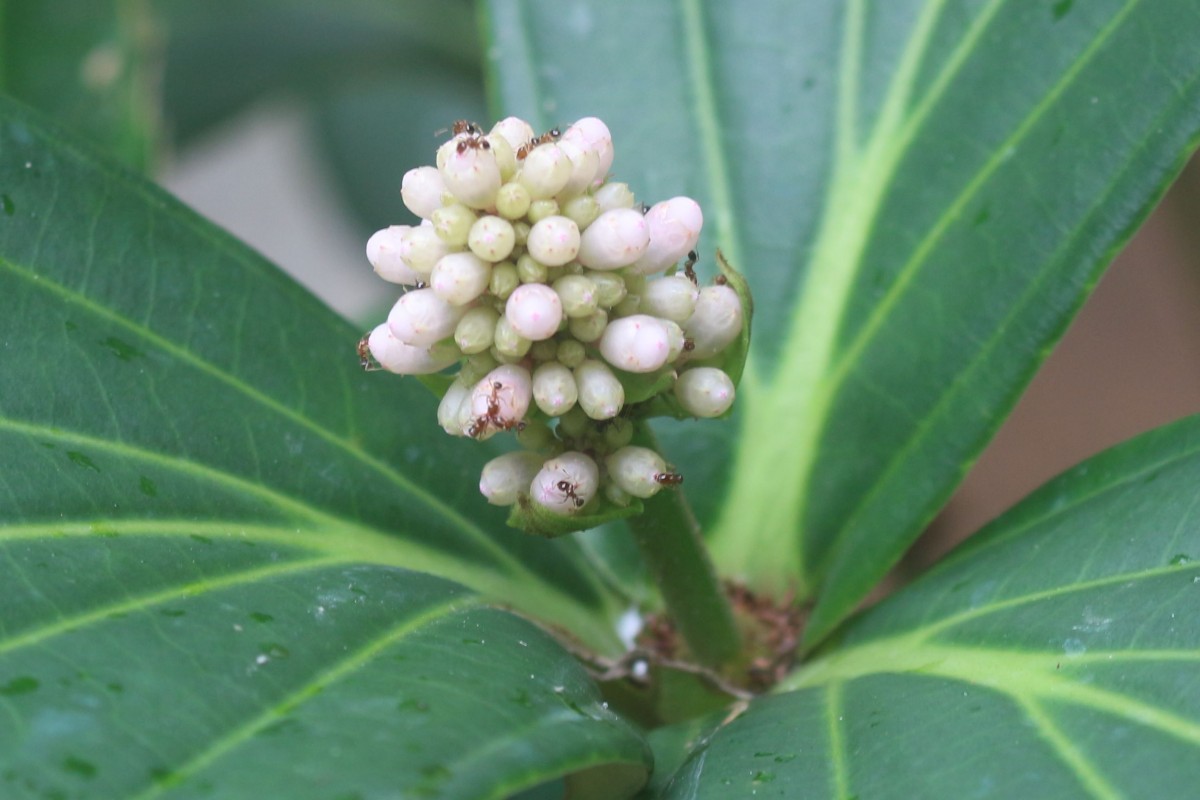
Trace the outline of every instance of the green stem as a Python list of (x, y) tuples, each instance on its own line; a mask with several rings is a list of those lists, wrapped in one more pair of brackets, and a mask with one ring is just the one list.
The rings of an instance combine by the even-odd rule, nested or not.
[[(733, 663), (740, 653), (741, 639), (730, 605), (714, 570), (695, 518), (681, 489), (667, 489), (645, 502), (645, 513), (627, 520), (635, 540), (681, 636), (697, 659), (705, 665), (716, 668)], [(658, 450), (656, 439), (644, 422), (638, 422), (635, 443)]]

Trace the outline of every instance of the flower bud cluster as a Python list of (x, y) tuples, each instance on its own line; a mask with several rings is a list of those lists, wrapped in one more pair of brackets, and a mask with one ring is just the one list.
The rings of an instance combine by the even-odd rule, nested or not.
[[(710, 363), (741, 335), (744, 325), (742, 299), (723, 281), (701, 288), (692, 269), (703, 220), (699, 204), (685, 196), (644, 207), (626, 184), (608, 180), (614, 152), (609, 128), (597, 118), (583, 118), (564, 130), (537, 135), (527, 122), (510, 116), (485, 133), (471, 122), (455, 122), (452, 138), (437, 150), (436, 165), (413, 168), (402, 179), (401, 198), (422, 223), (392, 226), (373, 234), (366, 247), (368, 259), (381, 278), (408, 287), (386, 318), (359, 343), (363, 364), (403, 374), (427, 375), (460, 365), (438, 408), (438, 422), (449, 434), (482, 440), (510, 430), (527, 449), (497, 457), (484, 467), (479, 488), (491, 503), (505, 506), (527, 501), (561, 516), (591, 513), (602, 501), (621, 507), (682, 480), (656, 451), (633, 445), (629, 388), (652, 386), (655, 393), (672, 393), (676, 407), (698, 418), (724, 415), (734, 400), (734, 382), (726, 372)], [(648, 401), (640, 388), (634, 406)]]

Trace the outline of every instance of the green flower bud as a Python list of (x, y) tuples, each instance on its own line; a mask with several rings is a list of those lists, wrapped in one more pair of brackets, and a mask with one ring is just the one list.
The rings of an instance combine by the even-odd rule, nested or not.
[(465, 205), (461, 203), (454, 203), (435, 210), (431, 216), (435, 232), (440, 239), (451, 247), (464, 247), (467, 243), (470, 230), (476, 219), (476, 213)]
[(624, 388), (609, 367), (600, 361), (588, 359), (574, 369), (574, 373), (578, 390), (578, 402), (589, 418), (596, 420), (605, 420), (616, 416), (621, 410), (624, 404)]
[(580, 317), (589, 316), (597, 311), (598, 307), (597, 290), (595, 282), (581, 275), (567, 275), (553, 282), (552, 287), (561, 300), (564, 313), (569, 317)]
[(470, 228), (467, 243), (471, 251), (482, 260), (489, 262), (498, 262), (508, 257), (515, 245), (515, 235), (512, 224), (501, 217), (486, 215), (477, 219)]
[(608, 314), (601, 309), (588, 316), (569, 319), (568, 329), (573, 337), (583, 343), (591, 343), (597, 341), (603, 334), (608, 324)]
[(519, 358), (525, 356), (532, 343), (529, 339), (522, 336), (514, 329), (506, 316), (500, 316), (496, 324), (494, 335), (494, 346), (500, 355), (510, 358)]
[(582, 232), (600, 215), (599, 206), (594, 197), (585, 194), (573, 197), (561, 205), (561, 213), (575, 222)]
[(667, 473), (666, 463), (658, 453), (648, 448), (636, 446), (625, 446), (608, 456), (604, 461), (610, 477), (616, 485), (632, 496), (645, 499), (653, 496), (661, 490), (663, 484), (658, 481), (656, 477)]
[(620, 274), (613, 272), (587, 271), (583, 274), (596, 285), (598, 307), (605, 309), (610, 309), (616, 306), (625, 298), (627, 293), (625, 280)]
[(521, 284), (517, 267), (509, 261), (503, 261), (493, 267), (488, 291), (497, 298), (504, 300)]
[(494, 339), (494, 333), (500, 314), (491, 307), (482, 306), (469, 309), (456, 326), (454, 334), (455, 341), (462, 353), (470, 355), (484, 352), (492, 346)]
[(559, 215), (559, 206), (557, 202), (552, 199), (539, 199), (532, 202), (526, 216), (530, 223), (535, 224), (549, 217)]
[(531, 199), (527, 189), (519, 183), (510, 182), (501, 186), (497, 194), (496, 203), (497, 212), (502, 216), (510, 220), (517, 220), (525, 216), (530, 207)]
[(722, 415), (730, 408), (735, 398), (735, 388), (729, 376), (720, 369), (709, 367), (698, 367), (683, 372), (676, 381), (674, 389), (675, 396), (685, 410), (697, 417), (710, 418)]
[(577, 404), (559, 417), (557, 430), (560, 438), (568, 440), (578, 439), (584, 436), (591, 426), (591, 421), (585, 412)]
[(586, 359), (586, 350), (582, 343), (574, 339), (565, 339), (559, 342), (556, 355), (556, 359), (565, 366), (573, 369), (581, 364)]
[(571, 409), (578, 399), (578, 393), (574, 377), (570, 369), (557, 362), (551, 362), (540, 365), (533, 373), (533, 397), (537, 407), (550, 417), (559, 416)]
[(523, 253), (517, 260), (516, 268), (522, 284), (543, 283), (548, 279), (548, 269), (546, 265), (538, 261), (527, 253)]

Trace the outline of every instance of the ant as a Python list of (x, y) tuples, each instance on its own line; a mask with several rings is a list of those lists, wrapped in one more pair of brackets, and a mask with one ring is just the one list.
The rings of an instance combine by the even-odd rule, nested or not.
[(685, 338), (683, 342), (682, 349), (685, 352), (692, 352), (695, 348), (695, 343), (694, 339), (689, 338)]
[(563, 492), (566, 498), (570, 499), (576, 508), (581, 508), (585, 505), (586, 501), (577, 495), (575, 490), (576, 486), (566, 480), (561, 480), (556, 483), (556, 487), (559, 491)]
[(696, 250), (690, 250), (687, 255), (687, 259), (684, 264), (684, 274), (694, 285), (698, 285), (698, 280), (695, 272), (694, 267), (698, 260), (698, 254)]
[(461, 134), (468, 133), (477, 136), (483, 133), (482, 128), (476, 123), (463, 119), (454, 121), (450, 128), (442, 128), (436, 131), (434, 135), (440, 135), (448, 131), (452, 132), (452, 136), (457, 136)]
[(683, 475), (679, 473), (669, 472), (661, 472), (655, 474), (653, 477), (656, 483), (663, 486), (680, 486), (683, 482)]
[(490, 142), (480, 134), (471, 134), (459, 140), (456, 146), (456, 152), (461, 155), (469, 149), (476, 150), (490, 150), (491, 146)]
[(531, 151), (539, 145), (557, 141), (561, 136), (561, 131), (556, 127), (537, 137), (536, 137), (520, 147), (516, 152), (515, 156), (517, 160), (524, 160)]
[(369, 344), (370, 332), (362, 336), (357, 344), (357, 353), (359, 357), (361, 368), (365, 371), (376, 371), (381, 368), (375, 361), (369, 349)]

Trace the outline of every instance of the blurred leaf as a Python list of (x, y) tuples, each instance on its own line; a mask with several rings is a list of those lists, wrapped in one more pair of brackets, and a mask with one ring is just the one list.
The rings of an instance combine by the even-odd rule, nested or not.
[(683, 738), (692, 752), (669, 781), (658, 774), (656, 797), (782, 796), (787, 797), (1185, 797), (1200, 780), (1200, 579), (1200, 510), (1194, 498), (1200, 478), (1200, 416), (1146, 435), (1089, 461), (1052, 482), (980, 533), (929, 574), (856, 620), (823, 654), (786, 681), (781, 693), (755, 700), (744, 714), (715, 732), (698, 723), (654, 736), (668, 756)]
[(716, 558), (725, 570), (761, 587), (821, 594), (809, 638), (827, 633), (887, 571), (942, 503), (1005, 415), (1106, 264), (1178, 169), (1200, 126), (1200, 50), (1194, 46), (1197, 1), (1156, 4), (1125, 0), (951, 3), (940, 0), (616, 4), (492, 0), (487, 22), (496, 44), (488, 51), (497, 105), (542, 126), (594, 113), (609, 122), (617, 146), (614, 172), (649, 202), (681, 193), (699, 197), (709, 217), (702, 254), (718, 245), (751, 282), (756, 300), (755, 336), (740, 395), (739, 433), (668, 436), (673, 459), (689, 467), (688, 488), (711, 524)]
[(232, 0), (213, 0), (203, 3), (169, 0), (161, 5), (170, 31), (164, 89), (166, 112), (176, 135), (184, 142), (257, 100), (270, 95), (323, 96), (355, 84), (367, 85), (415, 70), (424, 80), (441, 71), (478, 71), (478, 48), (470, 5), (460, 0), (430, 4), (421, 0), (351, 0), (334, 4), (317, 0), (260, 0), (251, 4)]
[(160, 66), (160, 33), (147, 0), (6, 0), (0, 4), (0, 89), (42, 110), (106, 150), (136, 170), (152, 168), (158, 144), (159, 114), (157, 88)]

